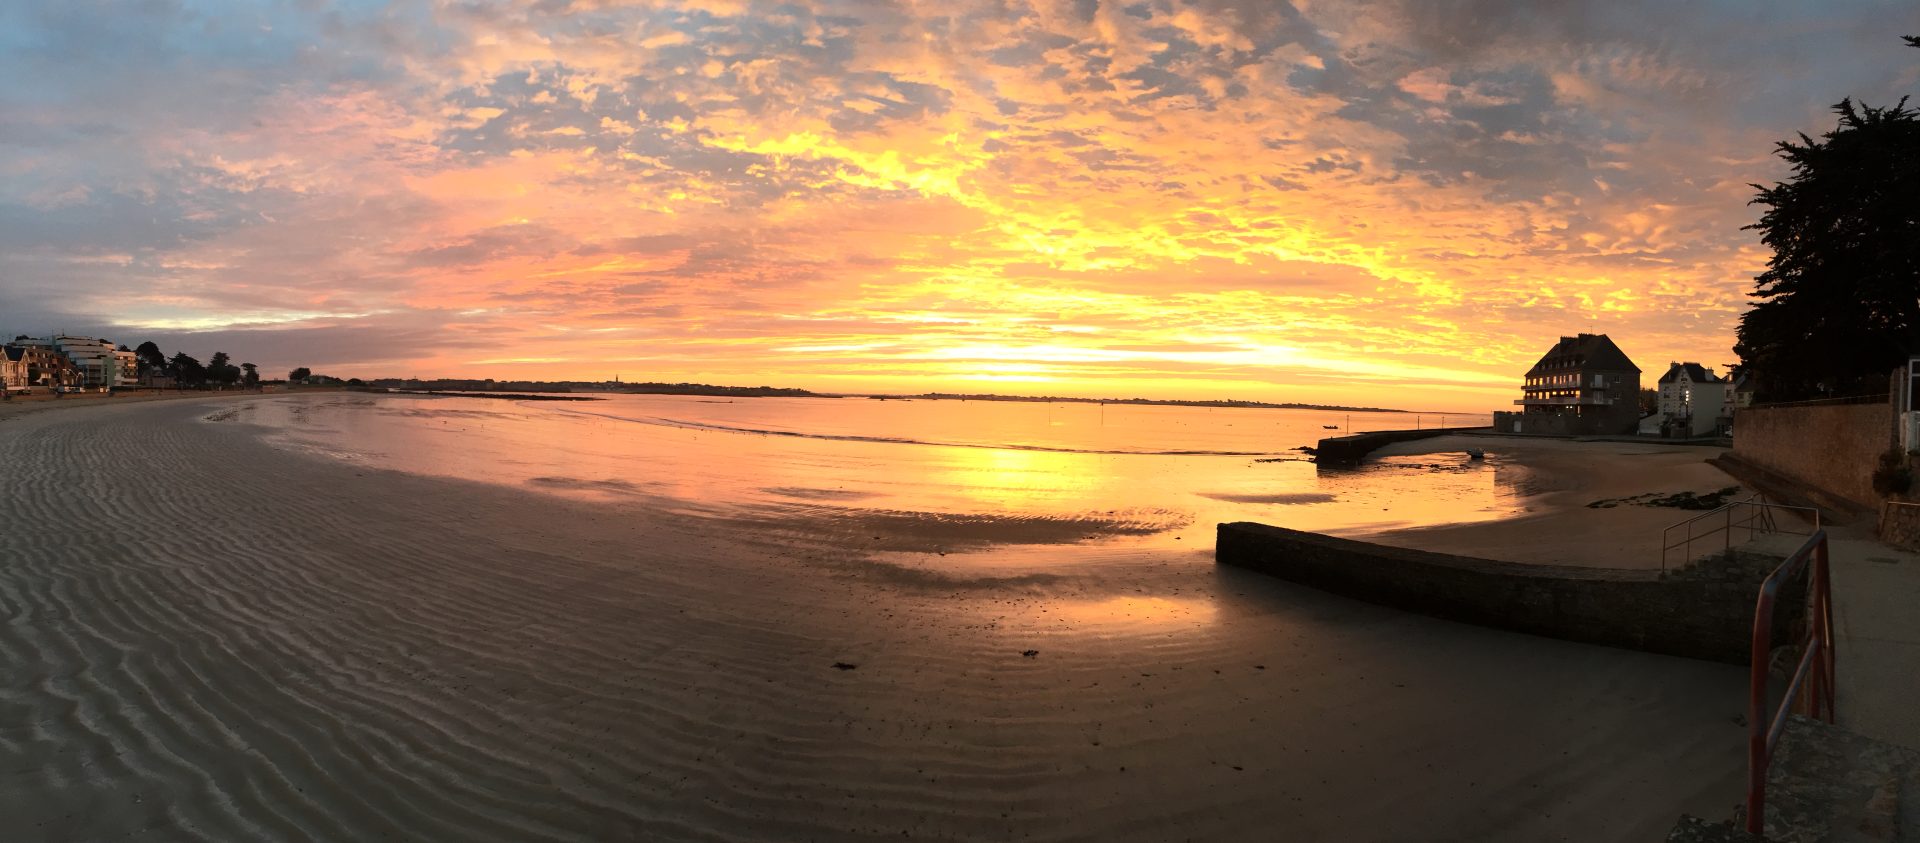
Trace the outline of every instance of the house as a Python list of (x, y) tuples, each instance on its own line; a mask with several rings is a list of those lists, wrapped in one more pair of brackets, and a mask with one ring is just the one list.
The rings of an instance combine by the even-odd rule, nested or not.
[(1690, 361), (1670, 363), (1670, 369), (1658, 379), (1659, 413), (1665, 420), (1662, 428), (1670, 435), (1693, 437), (1711, 435), (1722, 427), (1731, 415), (1735, 396), (1735, 383), (1713, 373), (1711, 369)]
[(1569, 337), (1564, 336), (1526, 373), (1523, 385), (1523, 397), (1514, 401), (1522, 410), (1495, 413), (1494, 427), (1501, 432), (1560, 435), (1610, 435), (1635, 433), (1639, 418), (1639, 370), (1606, 334), (1581, 334)]
[(17, 337), (14, 342), (6, 345), (6, 357), (24, 367), (26, 389), (69, 389), (77, 387), (81, 381), (80, 373), (70, 360), (56, 349), (49, 340), (24, 337)]
[(1744, 371), (1733, 378), (1731, 389), (1731, 404), (1734, 409), (1741, 409), (1751, 406), (1754, 396), (1754, 385), (1752, 376)]
[(0, 392), (24, 391), (28, 386), (28, 368), (25, 358), (26, 348), (17, 346), (0, 346)]

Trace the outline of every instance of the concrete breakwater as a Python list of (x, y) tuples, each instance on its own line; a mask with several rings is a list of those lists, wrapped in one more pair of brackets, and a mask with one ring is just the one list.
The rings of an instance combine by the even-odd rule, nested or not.
[[(1747, 560), (1716, 560), (1667, 574), (1649, 570), (1570, 567), (1503, 562), (1385, 546), (1240, 521), (1218, 525), (1215, 562), (1253, 570), (1343, 596), (1446, 619), (1555, 638), (1735, 664), (1748, 663), (1757, 586), (1768, 565)], [(1784, 593), (1776, 617), (1775, 639), (1784, 641), (1802, 601)]]
[(1415, 440), (1462, 432), (1490, 430), (1484, 427), (1462, 428), (1455, 427), (1408, 430), (1375, 431), (1323, 439), (1319, 440), (1313, 451), (1316, 463), (1328, 465), (1356, 465), (1372, 451), (1391, 443)]

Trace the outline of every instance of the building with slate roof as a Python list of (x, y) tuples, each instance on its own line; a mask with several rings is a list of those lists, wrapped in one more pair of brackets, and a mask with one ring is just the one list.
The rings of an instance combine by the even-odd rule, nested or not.
[(1734, 408), (1734, 383), (1695, 362), (1672, 362), (1668, 371), (1658, 380), (1658, 412), (1665, 417), (1665, 427), (1682, 436), (1702, 436), (1712, 434), (1729, 421)]
[(1639, 416), (1639, 370), (1606, 334), (1582, 334), (1561, 338), (1525, 375), (1522, 398), (1513, 401), (1521, 410), (1495, 414), (1495, 428), (1503, 432), (1558, 435), (1611, 435), (1636, 433)]

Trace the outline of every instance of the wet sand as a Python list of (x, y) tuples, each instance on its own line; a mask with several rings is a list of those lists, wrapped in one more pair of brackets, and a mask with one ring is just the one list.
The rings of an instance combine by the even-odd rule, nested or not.
[(1754, 492), (1706, 461), (1724, 450), (1698, 446), (1455, 435), (1390, 445), (1375, 452), (1375, 457), (1457, 453), (1469, 448), (1483, 449), (1503, 484), (1515, 486), (1527, 495), (1527, 512), (1519, 517), (1485, 522), (1398, 530), (1355, 536), (1366, 541), (1483, 558), (1532, 563), (1621, 568), (1660, 568), (1663, 530), (1698, 515), (1699, 511), (1622, 502), (1607, 508), (1592, 508), (1589, 504), (1649, 494), (1710, 493), (1731, 487), (1741, 487), (1727, 501), (1744, 499)]
[(616, 501), (594, 502), (332, 461), (269, 448), (241, 421), (207, 421), (225, 402), (163, 401), (20, 415), (0, 425), (0, 653), (11, 681), (0, 685), (0, 805), (12, 840), (609, 840), (999, 839), (1592, 840), (1658, 839), (1681, 812), (1721, 817), (1740, 796), (1743, 673), (1732, 667), (1516, 635), (1397, 613), (1213, 565), (1207, 546), (1183, 554), (1119, 552), (1021, 576), (951, 555), (938, 575), (850, 549), (834, 526), (719, 524)]

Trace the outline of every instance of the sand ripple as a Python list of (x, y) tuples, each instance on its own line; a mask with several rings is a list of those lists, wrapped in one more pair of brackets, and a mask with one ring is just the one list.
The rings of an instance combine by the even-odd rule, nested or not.
[(193, 423), (218, 407), (180, 402), (42, 413), (0, 426), (0, 812), (11, 840), (798, 840), (862, 836), (950, 839), (1647, 839), (1681, 810), (1713, 815), (1738, 796), (1740, 674), (1730, 668), (1535, 639), (1400, 615), (1213, 567), (1203, 555), (1110, 558), (1095, 572), (959, 592), (859, 574), (870, 550), (834, 540), (870, 525), (824, 528), (807, 541), (737, 540), (724, 524), (648, 510), (640, 497), (593, 503), (324, 461), (263, 446), (246, 426)]

